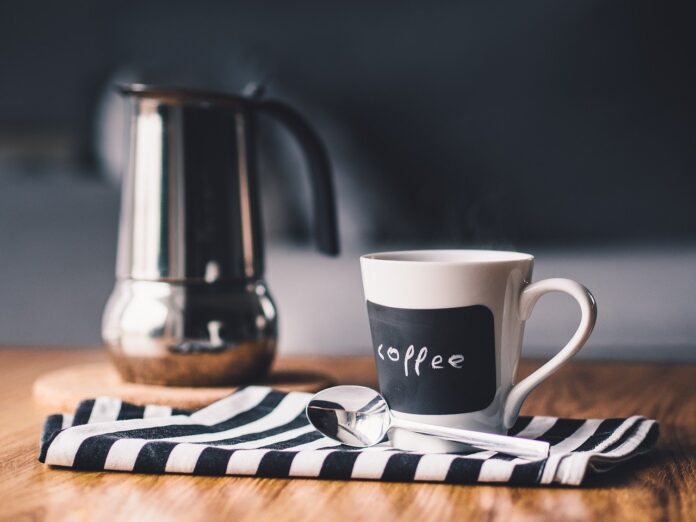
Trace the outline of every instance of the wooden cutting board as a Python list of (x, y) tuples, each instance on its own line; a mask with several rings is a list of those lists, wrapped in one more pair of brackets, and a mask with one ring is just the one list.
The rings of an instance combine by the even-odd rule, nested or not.
[[(103, 362), (70, 366), (43, 374), (34, 381), (33, 390), (35, 402), (42, 407), (57, 412), (74, 410), (80, 401), (99, 396), (110, 396), (139, 405), (155, 404), (187, 409), (196, 409), (207, 405), (234, 392), (239, 387), (175, 387), (124, 382), (110, 362)], [(323, 373), (285, 369), (281, 366), (273, 370), (266, 380), (254, 384), (270, 386), (281, 391), (315, 392), (334, 384), (331, 378)]]

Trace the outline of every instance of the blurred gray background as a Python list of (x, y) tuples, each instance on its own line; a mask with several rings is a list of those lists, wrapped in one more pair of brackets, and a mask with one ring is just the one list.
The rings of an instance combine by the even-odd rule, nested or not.
[[(281, 350), (286, 353), (370, 353), (370, 345), (357, 258), (363, 252), (393, 248), (478, 247), (526, 250), (537, 255), (536, 277), (573, 277), (593, 289), (599, 304), (599, 323), (583, 357), (696, 361), (696, 97), (694, 5), (686, 2), (619, 1), (406, 3), (376, 2), (354, 5), (319, 2), (204, 2), (168, 1), (104, 3), (31, 1), (0, 4), (0, 344), (99, 345), (99, 317), (112, 286), (125, 129), (123, 106), (110, 88), (118, 81), (144, 81), (241, 92), (251, 84), (265, 84), (269, 96), (287, 101), (305, 114), (326, 141), (335, 169), (344, 250), (338, 259), (323, 258), (312, 250), (304, 164), (295, 143), (269, 122), (262, 122), (260, 152), (268, 251), (268, 281), (280, 308)], [(543, 356), (552, 353), (567, 339), (577, 322), (576, 307), (563, 296), (548, 296), (539, 304), (527, 329), (527, 354)]]

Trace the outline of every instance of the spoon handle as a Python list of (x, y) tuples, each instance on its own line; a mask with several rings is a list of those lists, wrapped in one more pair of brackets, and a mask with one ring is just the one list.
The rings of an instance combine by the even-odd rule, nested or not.
[(529, 459), (543, 459), (548, 457), (550, 446), (547, 442), (468, 430), (420, 423), (399, 419), (392, 417), (392, 428), (401, 428), (421, 434), (436, 436), (445, 439), (470, 445), (485, 450), (495, 451)]

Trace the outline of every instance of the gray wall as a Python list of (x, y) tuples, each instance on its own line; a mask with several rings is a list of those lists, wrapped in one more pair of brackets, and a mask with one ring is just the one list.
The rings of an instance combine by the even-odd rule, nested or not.
[[(102, 310), (112, 286), (118, 210), (118, 189), (101, 182), (78, 180), (68, 176), (50, 181), (0, 183), (0, 307), (0, 344), (14, 343), (40, 345), (99, 345), (99, 324)], [(647, 360), (696, 360), (694, 344), (696, 337), (696, 245), (664, 244), (659, 246), (556, 248), (533, 249), (537, 259), (534, 278), (571, 277), (589, 286), (599, 303), (599, 319), (593, 336), (580, 356), (591, 358)], [(371, 346), (361, 286), (358, 255), (385, 245), (345, 244), (340, 258), (326, 258), (312, 251), (312, 246), (272, 241), (268, 252), (268, 282), (280, 309), (280, 344), (282, 353), (315, 353), (319, 354), (368, 353)], [(578, 322), (576, 306), (565, 296), (551, 295), (542, 299), (527, 326), (525, 354), (549, 357), (567, 340)]]
[[(165, 1), (102, 3), (41, 1), (4, 3), (0, 17), (0, 154), (11, 154), (13, 136), (60, 136), (73, 160), (94, 161), (94, 124), (103, 91), (117, 77), (237, 90), (250, 81), (269, 81), (269, 93), (291, 101), (310, 116), (327, 138), (334, 157), (350, 146), (349, 162), (342, 171), (372, 200), (360, 210), (370, 218), (366, 234), (379, 240), (469, 242), (506, 245), (595, 243), (694, 238), (696, 233), (694, 122), (696, 118), (693, 3), (636, 1), (431, 2), (375, 2), (341, 5), (329, 2), (179, 2)], [(29, 147), (27, 157), (36, 163), (41, 154)]]
[[(269, 95), (287, 100), (307, 115), (326, 141), (335, 167), (345, 251), (340, 260), (324, 260), (306, 249), (308, 222), (303, 163), (290, 139), (264, 123), (261, 155), (266, 222), (270, 240), (269, 280), (280, 305), (284, 351), (365, 351), (369, 345), (355, 257), (364, 251), (404, 245), (513, 248), (538, 253), (537, 276), (575, 276), (596, 291), (601, 317), (587, 356), (693, 360), (696, 229), (696, 146), (693, 3), (633, 1), (399, 3), (253, 2), (44, 2), (3, 2), (0, 13), (0, 343), (53, 344), (96, 344), (99, 339), (99, 315), (112, 284), (118, 202), (117, 177), (124, 118), (106, 94), (114, 80), (140, 80), (239, 91), (250, 82), (267, 82)], [(574, 324), (574, 308), (561, 298), (549, 297), (529, 324), (530, 353), (548, 354), (563, 341)], [(325, 315), (320, 328), (309, 317)]]

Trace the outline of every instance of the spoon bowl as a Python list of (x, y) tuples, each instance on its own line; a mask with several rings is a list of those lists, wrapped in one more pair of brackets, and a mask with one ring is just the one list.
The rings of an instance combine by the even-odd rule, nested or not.
[(329, 388), (319, 392), (310, 400), (306, 408), (306, 414), (309, 421), (316, 429), (328, 437), (353, 447), (368, 447), (379, 443), (383, 441), (391, 424), (390, 412), (385, 399), (377, 392), (367, 387), (346, 385)]
[(530, 459), (542, 459), (548, 457), (550, 445), (546, 442), (435, 425), (419, 423), (396, 418), (392, 415), (387, 402), (383, 396), (374, 390), (360, 386), (344, 385), (326, 389), (314, 395), (306, 406), (306, 415), (310, 423), (322, 434), (345, 445), (362, 448), (378, 444), (384, 440), (390, 428), (396, 427), (417, 433), (466, 444), (473, 447), (490, 451), (495, 451)]

